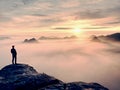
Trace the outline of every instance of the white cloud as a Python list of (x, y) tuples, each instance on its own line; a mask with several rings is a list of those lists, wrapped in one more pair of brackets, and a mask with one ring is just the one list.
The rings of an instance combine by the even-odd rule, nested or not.
[(61, 1), (61, 2), (58, 6), (65, 9), (66, 8), (70, 9), (71, 7), (71, 9), (74, 8), (81, 6), (80, 5), (80, 1), (78, 0), (73, 0), (75, 1), (69, 0), (65, 0)]
[[(48, 74), (56, 77), (65, 81), (77, 81), (96, 82), (100, 83), (103, 85), (111, 89), (112, 90), (119, 90), (119, 83), (117, 82), (120, 82), (119, 78), (120, 74), (119, 71), (120, 67), (119, 63), (120, 63), (119, 57), (119, 53), (116, 53), (116, 49), (118, 52), (120, 47), (119, 44), (113, 43), (112, 44), (112, 45), (100, 43), (95, 43), (87, 41), (73, 40), (44, 41), (40, 41), (40, 43), (34, 44), (21, 44), (19, 43), (22, 38), (23, 41), (23, 37), (19, 36), (21, 37), (16, 36), (18, 38), (14, 37), (13, 40), (2, 41), (2, 44), (1, 49), (2, 53), (0, 54), (1, 60), (0, 66), (4, 66), (9, 63), (11, 63), (10, 57), (11, 59), (10, 49), (12, 44), (14, 43), (18, 52), (18, 62), (29, 64), (36, 68), (40, 73), (44, 72)], [(69, 76), (70, 74), (70, 78)]]

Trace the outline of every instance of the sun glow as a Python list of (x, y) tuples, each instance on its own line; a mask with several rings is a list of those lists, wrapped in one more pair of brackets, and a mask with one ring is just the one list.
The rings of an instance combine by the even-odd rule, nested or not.
[(72, 30), (72, 34), (73, 32), (76, 36), (80, 36), (82, 34), (82, 30), (80, 28), (76, 28)]
[(81, 29), (77, 28), (76, 27), (73, 31), (76, 33), (81, 33), (82, 32)]

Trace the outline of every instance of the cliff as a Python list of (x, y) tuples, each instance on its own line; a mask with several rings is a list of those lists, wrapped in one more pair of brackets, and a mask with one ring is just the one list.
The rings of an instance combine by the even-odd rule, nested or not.
[(12, 65), (13, 64), (6, 66), (0, 70), (0, 90), (108, 90), (108, 89), (101, 85), (97, 83), (91, 83), (79, 82), (65, 83), (60, 80), (57, 79), (53, 77), (43, 73), (41, 74), (37, 72), (34, 68), (28, 65), (24, 64), (16, 64)]

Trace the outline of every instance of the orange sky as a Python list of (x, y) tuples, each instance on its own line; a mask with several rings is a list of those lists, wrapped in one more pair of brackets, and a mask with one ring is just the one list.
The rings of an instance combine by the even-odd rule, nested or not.
[(107, 31), (112, 31), (119, 32), (120, 30), (120, 18), (119, 13), (120, 7), (119, 0), (90, 0), (64, 0), (55, 0), (57, 1), (48, 0), (42, 1), (44, 0), (1, 0), (0, 3), (0, 28), (0, 34), (3, 35), (8, 34), (6, 35), (13, 34), (33, 33), (39, 33), (48, 31), (48, 33), (51, 32), (70, 32), (75, 30), (76, 28), (81, 30), (82, 32), (85, 31), (102, 31), (100, 32)]

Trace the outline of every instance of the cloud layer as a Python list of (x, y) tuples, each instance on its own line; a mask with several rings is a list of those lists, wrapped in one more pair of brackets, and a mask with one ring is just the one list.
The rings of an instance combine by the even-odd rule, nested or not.
[(1, 61), (0, 66), (1, 68), (6, 65), (12, 62), (10, 61), (11, 55), (10, 50), (12, 45), (15, 43), (15, 48), (17, 49), (18, 55), (18, 62), (20, 63), (24, 63), (29, 64), (33, 66), (40, 72), (44, 72), (48, 74), (56, 77), (67, 82), (70, 81), (80, 81), (93, 82), (97, 82), (107, 87), (111, 90), (119, 90), (120, 76), (120, 72), (119, 74), (120, 67), (119, 63), (120, 63), (119, 57), (120, 51), (120, 47), (119, 43), (116, 43), (111, 41), (111, 43), (103, 43), (93, 42), (85, 40), (76, 39), (54, 40), (40, 40), (39, 43), (25, 44), (21, 43), (21, 39), (22, 41), (24, 37), (19, 36), (13, 37), (9, 40), (1, 40), (1, 49), (2, 53), (0, 55)]

